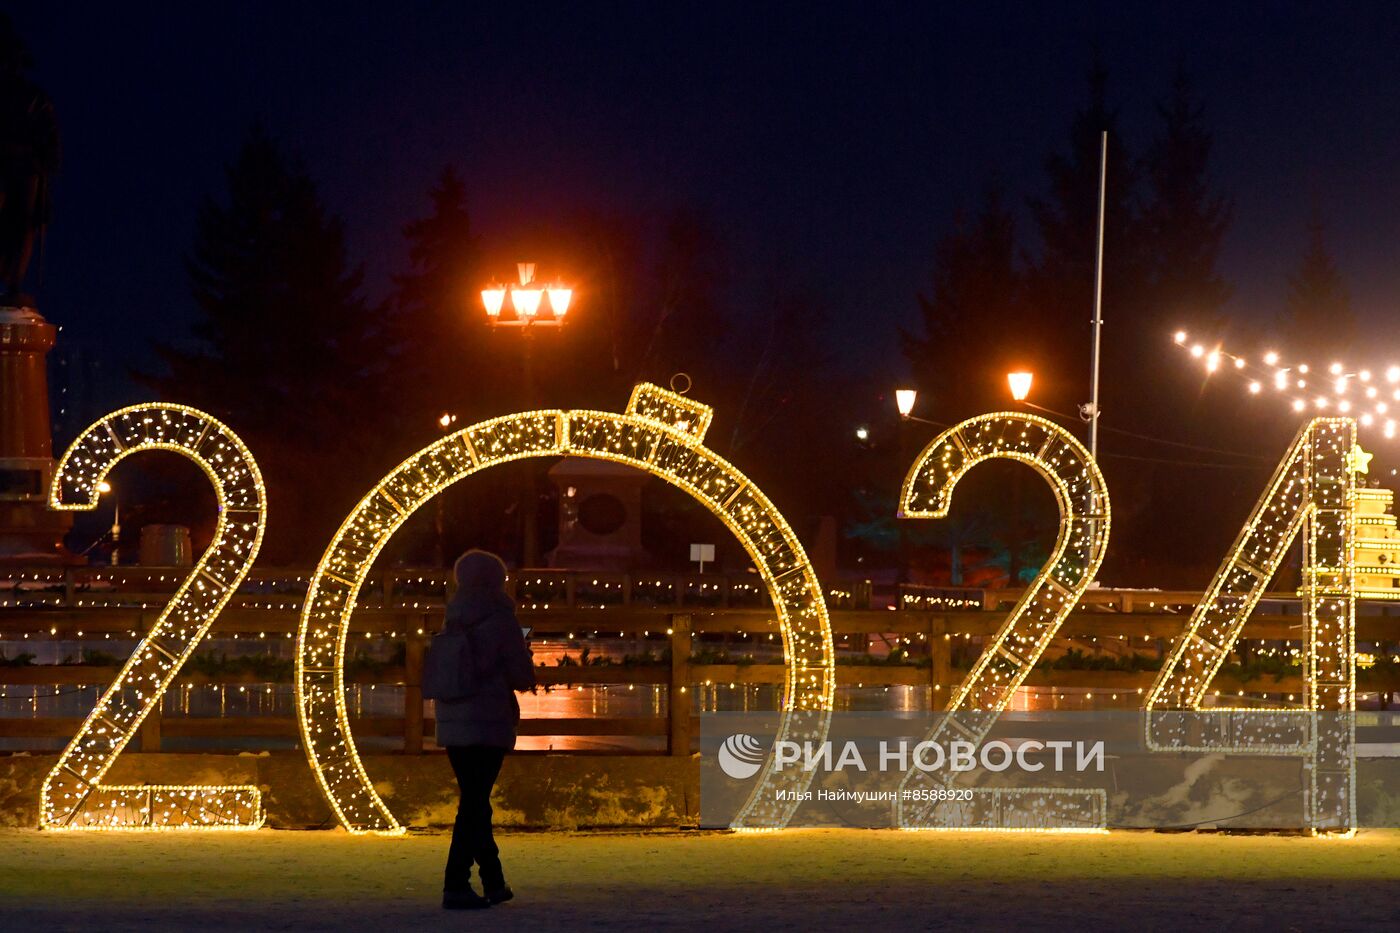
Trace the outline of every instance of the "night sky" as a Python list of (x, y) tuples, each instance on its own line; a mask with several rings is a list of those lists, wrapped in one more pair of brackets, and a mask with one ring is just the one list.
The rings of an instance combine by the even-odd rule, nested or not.
[(13, 14), (37, 61), (36, 77), (56, 101), (66, 148), (38, 302), (71, 344), (94, 348), (118, 371), (146, 358), (152, 337), (186, 334), (193, 310), (183, 265), (201, 197), (222, 193), (222, 172), (256, 119), (303, 157), (329, 206), (346, 221), (352, 259), (366, 262), (368, 297), (380, 299), (404, 261), (401, 224), (427, 210), (426, 193), (445, 162), (457, 163), (468, 181), (477, 230), (488, 242), (520, 244), (531, 224), (545, 228), (584, 206), (621, 214), (689, 207), (707, 211), (729, 238), (736, 266), (731, 305), (741, 311), (775, 279), (793, 280), (826, 299), (830, 327), (853, 348), (851, 365), (904, 368), (893, 356), (898, 325), (911, 325), (935, 240), (990, 180), (1000, 182), (1017, 203), (1043, 189), (1046, 153), (1066, 149), (1069, 121), (1087, 97), (1085, 74), (1098, 47), (1129, 145), (1139, 150), (1154, 127), (1152, 102), (1165, 95), (1178, 62), (1190, 70), (1216, 135), (1215, 181), (1237, 202), (1222, 269), (1237, 291), (1228, 311), (1265, 320), (1280, 309), (1313, 204), (1320, 206), (1362, 322), (1386, 322), (1400, 294), (1400, 15), (1391, 4), (1347, 4), (1344, 11), (1260, 4), (1078, 4), (855, 5), (834, 12), (799, 6), (556, 5), (421, 3), (324, 6), (255, 3), (83, 6), (50, 2)]

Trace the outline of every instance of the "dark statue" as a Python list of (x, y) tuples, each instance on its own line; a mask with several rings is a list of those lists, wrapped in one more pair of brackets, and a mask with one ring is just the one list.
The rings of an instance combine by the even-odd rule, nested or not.
[(0, 15), (0, 284), (5, 289), (0, 304), (9, 306), (34, 304), (21, 290), (37, 239), (40, 243), (51, 212), (51, 181), (58, 168), (60, 156), (59, 134), (53, 105), (48, 95), (25, 75), (32, 64), (31, 57), (7, 16)]

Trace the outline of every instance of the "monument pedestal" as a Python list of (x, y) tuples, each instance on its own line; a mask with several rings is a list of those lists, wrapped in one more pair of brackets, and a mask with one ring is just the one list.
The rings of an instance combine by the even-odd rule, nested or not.
[(549, 476), (558, 489), (560, 506), (558, 547), (550, 554), (550, 567), (608, 571), (628, 571), (647, 561), (641, 540), (641, 492), (647, 476), (636, 469), (615, 463), (578, 457), (564, 457), (549, 470)]
[(46, 356), (54, 344), (57, 329), (31, 307), (0, 307), (0, 561), (32, 563), (62, 561), (62, 539), (72, 522), (71, 514), (47, 509), (48, 489), (54, 467), (47, 379)]

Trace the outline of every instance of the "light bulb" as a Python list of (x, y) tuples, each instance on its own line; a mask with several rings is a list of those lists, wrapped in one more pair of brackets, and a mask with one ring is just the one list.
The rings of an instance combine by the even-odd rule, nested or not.
[(917, 395), (917, 391), (912, 389), (899, 389), (895, 392), (897, 408), (900, 416), (906, 418), (910, 416), (916, 401)]
[(538, 289), (520, 288), (513, 288), (511, 292), (512, 304), (517, 314), (524, 319), (530, 319), (535, 316), (538, 310), (542, 296), (542, 291)]
[(550, 307), (555, 317), (563, 319), (568, 310), (571, 302), (572, 288), (556, 287), (551, 287), (547, 290)]
[(1010, 389), (1013, 399), (1017, 401), (1023, 401), (1027, 398), (1033, 382), (1033, 374), (1029, 372), (1012, 372), (1007, 376)]
[(493, 287), (487, 289), (483, 289), (481, 293), (483, 304), (488, 315), (493, 318), (499, 315), (503, 305), (505, 296), (505, 288)]

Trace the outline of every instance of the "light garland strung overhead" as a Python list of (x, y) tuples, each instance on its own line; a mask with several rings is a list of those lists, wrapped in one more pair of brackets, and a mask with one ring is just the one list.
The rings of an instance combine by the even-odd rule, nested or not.
[(1294, 413), (1333, 414), (1354, 417), (1362, 428), (1378, 428), (1386, 439), (1395, 439), (1400, 432), (1400, 364), (1391, 363), (1375, 368), (1355, 367), (1345, 362), (1332, 360), (1324, 363), (1288, 360), (1275, 350), (1265, 351), (1255, 358), (1239, 355), (1203, 340), (1194, 340), (1185, 330), (1177, 330), (1172, 341), (1184, 350), (1210, 375), (1221, 372), (1237, 376), (1249, 395), (1272, 395), (1284, 400)]

